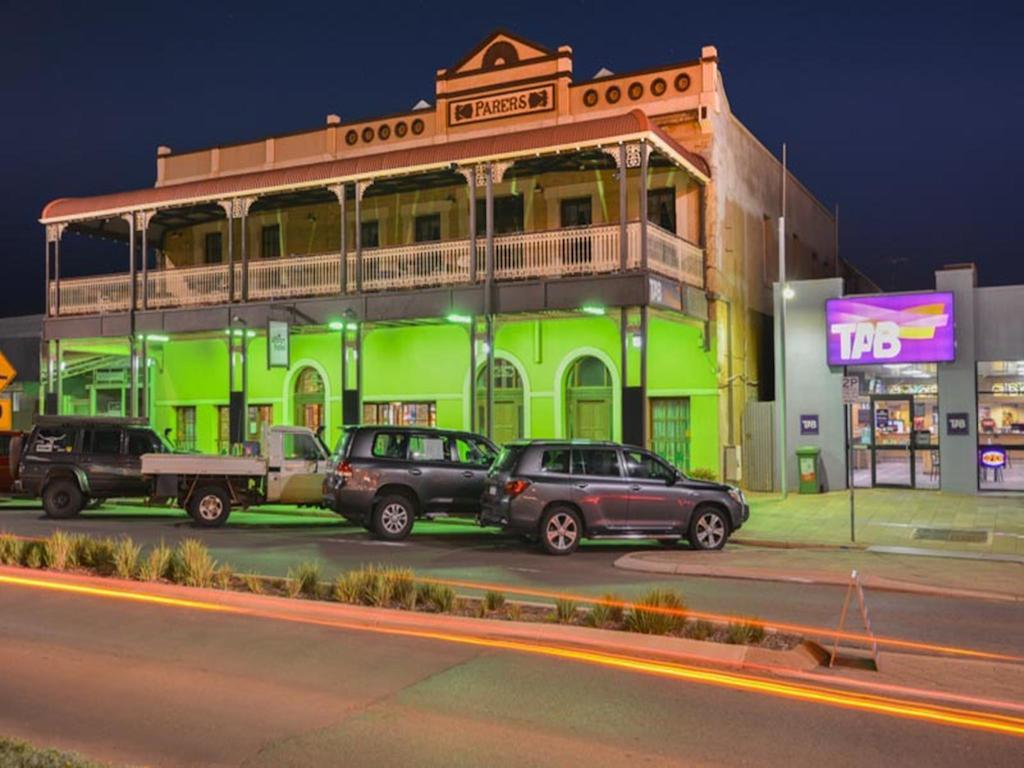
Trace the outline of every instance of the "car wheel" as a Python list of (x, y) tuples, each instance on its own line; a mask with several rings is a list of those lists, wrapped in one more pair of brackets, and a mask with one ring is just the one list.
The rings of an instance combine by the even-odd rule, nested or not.
[(582, 524), (579, 516), (572, 508), (561, 506), (552, 509), (545, 514), (541, 522), (540, 531), (540, 541), (543, 548), (548, 554), (557, 555), (569, 555), (577, 549), (582, 533)]
[(85, 499), (80, 489), (75, 481), (70, 479), (56, 479), (47, 484), (42, 493), (43, 506), (47, 517), (61, 519), (74, 517), (80, 512), (84, 505)]
[(189, 504), (188, 511), (196, 524), (202, 527), (219, 527), (227, 521), (230, 513), (230, 499), (225, 489), (221, 486), (211, 485), (198, 488), (192, 495)]
[(696, 510), (692, 519), (688, 538), (691, 548), (699, 550), (719, 550), (724, 546), (729, 534), (729, 526), (724, 514), (714, 507), (701, 507)]
[(371, 521), (371, 530), (377, 538), (387, 541), (401, 541), (408, 537), (412, 529), (415, 515), (413, 502), (406, 496), (398, 494), (382, 497), (375, 505)]

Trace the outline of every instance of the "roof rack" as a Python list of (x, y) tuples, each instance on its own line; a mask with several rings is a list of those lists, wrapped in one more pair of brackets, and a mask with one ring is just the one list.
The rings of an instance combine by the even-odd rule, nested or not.
[(149, 426), (148, 418), (140, 417), (114, 417), (67, 415), (38, 415), (33, 418), (33, 423), (40, 426), (85, 425), (131, 426)]

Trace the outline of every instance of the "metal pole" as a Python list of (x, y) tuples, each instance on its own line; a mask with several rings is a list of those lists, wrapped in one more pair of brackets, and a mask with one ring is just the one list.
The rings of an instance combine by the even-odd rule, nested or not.
[[(249, 290), (248, 281), (247, 225), (247, 215), (248, 201), (243, 199), (240, 211), (240, 244), (241, 266), (241, 301), (245, 302), (248, 301), (248, 294)], [(243, 347), (245, 337), (243, 335)]]
[(477, 428), (476, 419), (477, 402), (476, 399), (477, 378), (476, 369), (476, 349), (477, 327), (477, 316), (471, 316), (470, 331), (470, 392), (469, 396), (470, 412), (469, 430), (475, 432)]
[(55, 375), (56, 381), (56, 415), (60, 415), (62, 411), (63, 391), (63, 373), (62, 369), (63, 357), (63, 352), (60, 339), (56, 339), (54, 343), (55, 347), (55, 351), (56, 363), (55, 367), (56, 371)]
[(647, 353), (648, 341), (648, 306), (644, 304), (641, 308), (641, 332), (640, 375), (642, 406), (642, 435), (643, 447), (647, 448), (649, 439), (647, 386), (648, 372), (648, 357)]
[(44, 302), (44, 312), (46, 317), (50, 317), (51, 301), (51, 288), (50, 284), (51, 276), (51, 240), (49, 235), (49, 231), (46, 231), (44, 253), (44, 281), (45, 285)]
[(640, 175), (641, 175), (640, 192), (640, 253), (641, 269), (646, 271), (648, 267), (648, 252), (647, 233), (648, 211), (648, 155), (649, 151), (646, 142), (641, 142)]
[(227, 223), (227, 254), (228, 276), (228, 303), (233, 302), (235, 297), (234, 272), (234, 255), (233, 243), (234, 239), (233, 212), (234, 202), (229, 200), (226, 205)]
[(362, 195), (361, 190), (361, 186), (362, 182), (356, 182), (355, 187), (355, 203), (354, 214), (355, 220), (354, 233), (355, 241), (356, 291), (362, 293), (362, 254), (361, 213), (362, 209), (361, 200)]
[(129, 413), (133, 418), (138, 416), (139, 397), (138, 386), (138, 354), (135, 330), (135, 315), (137, 295), (136, 274), (137, 260), (135, 248), (135, 218), (136, 214), (134, 212), (129, 215), (129, 258), (130, 262), (129, 311), (130, 370), (130, 396)]
[[(469, 282), (475, 285), (477, 278), (477, 241), (476, 200), (476, 165), (470, 167), (468, 188), (469, 208)], [(475, 330), (474, 332), (474, 345), (475, 343)]]
[(628, 186), (627, 156), (625, 143), (620, 142), (619, 147), (619, 217), (620, 221), (619, 232), (620, 243), (619, 248), (620, 271), (625, 272), (628, 267)]
[[(343, 183), (339, 185), (340, 189), (339, 196), (339, 213), (340, 217), (339, 232), (339, 253), (340, 262), (339, 266), (340, 286), (340, 293), (344, 294), (348, 292), (347, 257), (347, 228), (346, 223), (347, 215), (346, 184)], [(343, 349), (345, 335), (343, 331)]]
[(56, 315), (60, 315), (60, 261), (60, 248), (62, 236), (61, 230), (58, 228), (56, 237), (54, 241), (54, 284), (55, 288), (54, 305)]
[(144, 211), (142, 220), (143, 224), (141, 231), (142, 280), (142, 302), (141, 306), (144, 311), (148, 309), (148, 215)]
[(485, 313), (487, 346), (486, 372), (486, 435), (493, 440), (494, 350), (493, 307), (494, 251), (494, 216), (493, 163), (487, 162), (485, 210), (486, 245), (484, 309)]
[(347, 367), (347, 324), (344, 324), (339, 334), (340, 342), (340, 386), (341, 408), (341, 424), (345, 427), (345, 396), (347, 389), (348, 372)]
[(846, 423), (844, 431), (847, 442), (848, 482), (849, 490), (850, 514), (850, 533), (851, 543), (855, 543), (855, 511), (854, 488), (854, 456), (853, 443), (851, 437), (851, 428), (853, 408), (852, 404), (846, 404)]
[(356, 393), (357, 415), (357, 423), (363, 422), (363, 405), (362, 401), (363, 393), (363, 345), (362, 341), (363, 335), (363, 322), (357, 324), (355, 344), (356, 364)]
[(780, 310), (778, 357), (777, 365), (779, 372), (779, 392), (776, 393), (778, 418), (778, 438), (781, 496), (785, 499), (788, 492), (787, 461), (786, 390), (785, 342), (786, 338), (786, 288), (787, 284), (786, 271), (786, 229), (785, 225), (786, 203), (787, 150), (784, 142), (782, 149), (782, 177), (781, 214), (779, 218), (779, 291)]
[(834, 245), (835, 274), (837, 277), (841, 277), (841, 272), (839, 256), (839, 204), (835, 203), (834, 222), (834, 234), (835, 238)]
[[(248, 392), (247, 393), (248, 379), (247, 363), (248, 337), (248, 331), (247, 327), (243, 325), (241, 339), (241, 361), (242, 369), (241, 376), (242, 398), (241, 416), (242, 426), (242, 441), (245, 442), (249, 435)], [(244, 223), (244, 216), (242, 220)]]
[(141, 392), (140, 415), (148, 421), (149, 417), (149, 372), (148, 349), (148, 343), (144, 335), (141, 339), (142, 360), (141, 383)]

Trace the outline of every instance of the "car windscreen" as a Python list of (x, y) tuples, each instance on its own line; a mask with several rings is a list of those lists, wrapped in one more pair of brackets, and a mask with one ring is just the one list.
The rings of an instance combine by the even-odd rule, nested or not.
[(525, 449), (526, 446), (516, 445), (503, 446), (491, 467), (490, 474), (513, 471), (520, 457)]

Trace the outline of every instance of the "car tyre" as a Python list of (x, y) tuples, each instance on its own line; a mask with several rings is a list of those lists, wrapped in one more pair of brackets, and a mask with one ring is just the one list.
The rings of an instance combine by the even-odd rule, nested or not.
[(408, 537), (411, 532), (415, 516), (415, 505), (409, 497), (401, 494), (390, 494), (379, 499), (374, 507), (370, 523), (370, 530), (378, 538), (385, 541), (401, 541)]
[(575, 510), (567, 506), (556, 506), (548, 511), (542, 518), (539, 533), (540, 543), (545, 552), (552, 555), (569, 555), (577, 549), (583, 532), (581, 519)]
[(198, 526), (203, 527), (220, 527), (226, 522), (230, 514), (230, 499), (226, 489), (217, 485), (200, 486), (193, 492), (188, 505), (188, 512)]
[(692, 518), (688, 538), (691, 548), (703, 551), (713, 551), (722, 549), (729, 535), (729, 524), (724, 514), (718, 508), (707, 506), (697, 508)]
[(82, 509), (85, 503), (84, 495), (75, 480), (65, 478), (50, 481), (43, 490), (42, 495), (43, 506), (47, 517), (57, 519), (64, 519), (77, 516)]

